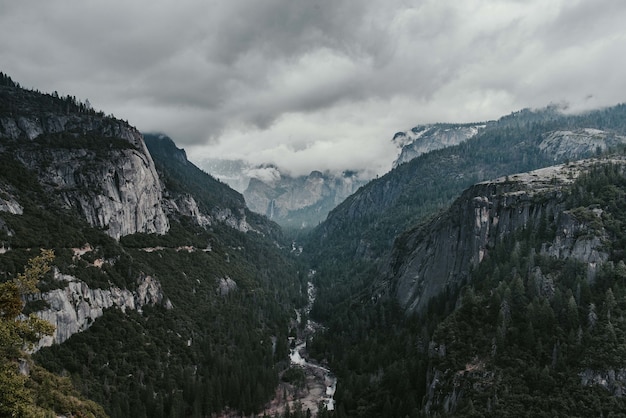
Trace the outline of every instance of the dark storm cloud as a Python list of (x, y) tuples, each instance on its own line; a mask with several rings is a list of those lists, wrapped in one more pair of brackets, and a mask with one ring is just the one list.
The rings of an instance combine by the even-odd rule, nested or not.
[(144, 131), (164, 131), (190, 150), (189, 156), (240, 157), (256, 162), (271, 162), (296, 172), (317, 169), (369, 168), (378, 173), (388, 168), (396, 153), (388, 140), (394, 133), (424, 122), (485, 120), (525, 107), (543, 106), (551, 102), (568, 101), (575, 109), (621, 102), (626, 86), (622, 76), (626, 4), (617, 0), (469, 0), (464, 2), (441, 0), (367, 2), (354, 0), (179, 0), (86, 2), (75, 0), (47, 2), (0, 0), (0, 68), (26, 86), (90, 99), (96, 107), (130, 121)]

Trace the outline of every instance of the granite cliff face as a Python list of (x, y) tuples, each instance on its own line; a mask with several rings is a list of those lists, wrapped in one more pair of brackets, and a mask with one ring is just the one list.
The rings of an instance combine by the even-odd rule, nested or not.
[(140, 310), (144, 305), (161, 305), (168, 309), (172, 308), (171, 302), (163, 295), (160, 283), (151, 276), (143, 275), (137, 279), (137, 289), (133, 291), (118, 288), (114, 286), (107, 289), (91, 288), (85, 283), (73, 276), (61, 274), (56, 270), (55, 280), (66, 282), (67, 286), (60, 289), (56, 289), (36, 295), (38, 299), (45, 301), (49, 307), (35, 313), (41, 318), (55, 326), (55, 331), (53, 335), (42, 338), (35, 350), (57, 343), (62, 343), (76, 333), (84, 331), (90, 327), (96, 319), (103, 315), (104, 310), (111, 308), (117, 308), (124, 312), (128, 310)]
[[(157, 171), (165, 184), (168, 185), (165, 199), (166, 213), (175, 217), (181, 215), (189, 217), (198, 225), (206, 228), (217, 223), (221, 223), (242, 232), (255, 231), (260, 232), (262, 227), (250, 223), (247, 209), (243, 196), (201, 170), (187, 159), (186, 152), (176, 146), (172, 139), (163, 134), (145, 134), (145, 142), (157, 166)], [(182, 174), (189, 182), (185, 186), (171, 180), (172, 176)]]
[(16, 198), (7, 191), (0, 187), (0, 212), (7, 212), (12, 214), (21, 215), (23, 212), (23, 207), (17, 202)]
[[(448, 287), (456, 286), (469, 277), (470, 269), (481, 262), (495, 244), (516, 231), (526, 228), (539, 228), (541, 223), (551, 218), (558, 219), (557, 234), (553, 242), (544, 245), (542, 252), (561, 259), (572, 258), (587, 264), (590, 279), (602, 263), (609, 257), (602, 249), (602, 235), (598, 233), (588, 234), (590, 228), (588, 219), (564, 208), (564, 191), (580, 173), (592, 168), (592, 160), (583, 160), (578, 162), (505, 177), (493, 181), (480, 183), (466, 190), (446, 212), (430, 223), (406, 234), (396, 242), (389, 266), (388, 277), (395, 297), (408, 312), (419, 312), (426, 308), (428, 301)], [(617, 164), (626, 164), (624, 160), (610, 160)], [(601, 213), (591, 213), (599, 217)]]
[[(202, 375), (204, 395), (230, 379), (235, 390), (217, 403), (207, 404), (201, 415), (218, 415), (226, 411), (258, 411), (273, 395), (279, 372), (275, 365), (288, 356), (286, 324), (303, 297), (297, 263), (289, 256), (289, 244), (276, 224), (246, 208), (243, 196), (194, 166), (170, 139), (158, 138), (152, 145), (128, 124), (95, 111), (71, 98), (25, 90), (7, 82), (0, 72), (0, 282), (15, 278), (39, 248), (54, 249), (56, 274), (46, 273), (39, 282), (40, 298), (27, 300), (24, 313), (36, 313), (57, 328), (54, 336), (41, 342), (35, 358), (45, 366), (68, 375), (80, 374), (81, 389), (88, 388), (114, 416), (153, 416), (167, 409), (178, 416), (192, 409), (190, 384)], [(214, 366), (229, 363), (246, 374), (233, 373), (234, 368)], [(267, 349), (270, 341), (277, 341), (271, 354)], [(244, 395), (255, 392), (255, 400)]]
[[(101, 160), (97, 153), (86, 150), (53, 150), (47, 149), (37, 153), (20, 154), (18, 158), (28, 167), (39, 172), (40, 181), (53, 187), (67, 207), (78, 209), (90, 225), (103, 229), (114, 239), (138, 232), (164, 234), (169, 228), (169, 223), (162, 205), (162, 187), (149, 154), (133, 149), (116, 150), (108, 152), (106, 160)], [(44, 161), (49, 159), (49, 163), (46, 168)]]
[(559, 130), (545, 134), (539, 146), (540, 150), (548, 155), (553, 156), (554, 160), (573, 159), (577, 159), (583, 156), (589, 156), (607, 151), (607, 149), (614, 148), (620, 145), (626, 144), (626, 137), (610, 132), (602, 130), (589, 128), (581, 128), (573, 130)]
[(138, 232), (164, 234), (170, 227), (162, 205), (162, 186), (151, 157), (139, 132), (124, 122), (96, 115), (73, 115), (67, 116), (47, 112), (42, 116), (0, 116), (0, 137), (3, 152), (12, 152), (15, 158), (38, 175), (39, 181), (60, 199), (66, 207), (76, 209), (92, 226), (104, 229), (111, 237), (118, 239), (122, 236)]

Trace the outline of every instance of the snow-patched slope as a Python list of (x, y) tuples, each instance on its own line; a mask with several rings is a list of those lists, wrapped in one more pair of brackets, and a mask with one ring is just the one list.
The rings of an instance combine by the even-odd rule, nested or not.
[(485, 125), (478, 124), (472, 125), (463, 125), (435, 124), (433, 125), (419, 125), (406, 132), (399, 132), (394, 135), (393, 141), (400, 150), (400, 154), (393, 164), (394, 167), (407, 162), (423, 154), (436, 150), (459, 144), (476, 135)]

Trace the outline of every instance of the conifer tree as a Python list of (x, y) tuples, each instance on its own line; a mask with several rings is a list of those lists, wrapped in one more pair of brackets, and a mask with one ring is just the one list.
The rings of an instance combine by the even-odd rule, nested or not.
[(27, 295), (38, 292), (37, 283), (50, 269), (49, 263), (53, 260), (54, 254), (52, 250), (42, 250), (41, 254), (30, 260), (23, 274), (18, 274), (15, 279), (0, 284), (0, 416), (31, 416), (35, 414), (35, 409), (31, 393), (25, 386), (27, 378), (18, 372), (18, 360), (26, 355), (23, 350), (30, 347), (45, 335), (51, 335), (55, 328), (49, 323), (37, 317), (33, 314), (25, 318), (20, 315), (24, 306), (23, 298)]

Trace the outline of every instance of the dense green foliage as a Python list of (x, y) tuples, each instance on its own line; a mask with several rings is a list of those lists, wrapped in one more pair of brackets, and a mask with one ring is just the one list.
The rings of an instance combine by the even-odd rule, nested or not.
[[(313, 340), (311, 347), (314, 356), (326, 359), (340, 378), (337, 393), (338, 413), (353, 416), (383, 415), (390, 411), (392, 416), (416, 415), (424, 411), (435, 368), (433, 359), (428, 355), (429, 340), (441, 322), (455, 309), (459, 289), (451, 289), (433, 300), (427, 313), (420, 320), (406, 319), (394, 301), (376, 296), (389, 285), (381, 279), (380, 269), (386, 260), (395, 237), (408, 228), (426, 220), (447, 207), (463, 188), (477, 181), (528, 170), (553, 163), (553, 159), (541, 153), (537, 146), (545, 132), (580, 127), (594, 127), (624, 134), (626, 106), (621, 106), (577, 116), (565, 116), (550, 109), (543, 112), (523, 111), (490, 124), (482, 133), (463, 144), (421, 156), (367, 185), (332, 212), (328, 220), (317, 229), (306, 243), (305, 250), (317, 272), (316, 281), (319, 291), (312, 315), (329, 325), (326, 334)], [(617, 207), (623, 202), (619, 177), (609, 176), (612, 183), (606, 186), (608, 196), (612, 196), (611, 214), (618, 213)], [(592, 200), (597, 194), (596, 185), (583, 187), (585, 179), (577, 182), (577, 196)], [(615, 264), (623, 250), (623, 243), (616, 233), (608, 244), (612, 247), (612, 260)], [(572, 265), (560, 263), (548, 263), (553, 269), (552, 274), (569, 274)], [(617, 231), (621, 226), (607, 210), (605, 230)], [(535, 240), (545, 240), (556, 225), (544, 225)], [(576, 213), (591, 217), (590, 201)], [(569, 377), (580, 385), (579, 370)], [(446, 412), (439, 406), (430, 410), (436, 413)], [(511, 254), (509, 248), (501, 252), (503, 258)], [(477, 319), (467, 330), (480, 326)], [(495, 271), (506, 271), (506, 266), (500, 266)], [(593, 172), (591, 178), (605, 178)], [(582, 203), (568, 202), (573, 208)], [(527, 243), (532, 249), (537, 244)]]
[[(618, 378), (614, 383), (608, 376), (622, 370), (626, 353), (623, 343), (626, 332), (626, 267), (623, 260), (623, 241), (626, 236), (626, 216), (621, 208), (626, 194), (626, 180), (620, 167), (605, 166), (595, 170), (578, 181), (567, 201), (575, 217), (585, 223), (589, 237), (606, 234), (609, 260), (595, 276), (589, 276), (587, 265), (573, 260), (560, 260), (545, 256), (540, 250), (542, 241), (535, 231), (523, 231), (508, 240), (474, 272), (472, 286), (465, 289), (458, 309), (437, 326), (431, 344), (439, 352), (431, 354), (430, 372), (439, 371), (441, 386), (437, 388), (439, 399), (434, 400), (432, 410), (444, 412), (443, 397), (451, 394), (456, 384), (459, 395), (458, 404), (450, 411), (461, 416), (489, 414), (500, 416), (516, 416), (521, 409), (533, 416), (610, 416), (623, 413), (626, 405), (621, 397), (613, 397), (617, 387), (625, 383)], [(582, 382), (586, 375), (607, 377), (607, 389), (599, 385), (585, 386)], [(589, 217), (586, 210), (595, 207), (603, 208), (602, 216)]]
[[(587, 265), (571, 259), (555, 259), (541, 251), (543, 244), (553, 240), (558, 219), (547, 219), (542, 228), (520, 230), (496, 246), (473, 273), (469, 284), (441, 295), (431, 302), (430, 309), (419, 318), (408, 318), (389, 300), (380, 300), (374, 304), (353, 300), (352, 305), (335, 311), (326, 334), (315, 338), (309, 345), (313, 355), (327, 359), (341, 381), (336, 396), (339, 416), (420, 416), (424, 414), (464, 416), (519, 416), (520, 411), (527, 411), (530, 416), (618, 416), (626, 407), (622, 398), (613, 396), (624, 383), (619, 377), (613, 383), (608, 376), (622, 373), (626, 354), (623, 343), (626, 333), (626, 266), (623, 259), (626, 234), (626, 213), (621, 209), (626, 197), (626, 180), (622, 166), (600, 165), (577, 181), (562, 198), (567, 211), (584, 225), (578, 238), (604, 237), (602, 249), (608, 252), (608, 260), (595, 276), (589, 275)], [(600, 375), (609, 382), (608, 387), (582, 382)]]
[(9, 115), (13, 117), (21, 115), (36, 116), (42, 117), (49, 114), (78, 115), (96, 116), (100, 118), (104, 117), (104, 113), (100, 111), (95, 111), (90, 105), (88, 101), (83, 103), (74, 96), (60, 96), (56, 91), (51, 94), (45, 94), (35, 90), (28, 90), (20, 87), (20, 84), (14, 81), (7, 75), (0, 71), (0, 114)]
[[(96, 114), (73, 100), (20, 89), (4, 79), (0, 94), (0, 116), (14, 117), (21, 114), (44, 118), (70, 114), (72, 122), (69, 131), (40, 135), (33, 139), (2, 140), (0, 151), (0, 188), (4, 200), (19, 202), (23, 214), (0, 213), (0, 243), (5, 250), (0, 255), (0, 282), (13, 278), (37, 248), (53, 248), (56, 254), (54, 266), (60, 273), (72, 275), (92, 287), (136, 290), (138, 278), (150, 275), (160, 282), (165, 299), (162, 304), (144, 306), (141, 312), (109, 309), (85, 332), (75, 335), (63, 344), (42, 349), (34, 356), (36, 361), (50, 370), (68, 377), (83, 394), (102, 404), (111, 417), (206, 416), (229, 408), (249, 413), (259, 410), (274, 394), (279, 374), (288, 364), (287, 332), (293, 309), (306, 303), (306, 281), (297, 258), (292, 258), (277, 225), (247, 211), (240, 195), (175, 155), (155, 151), (154, 160), (166, 186), (165, 194), (173, 199), (183, 195), (192, 196), (202, 211), (213, 218), (209, 227), (200, 227), (192, 218), (173, 212), (170, 219), (171, 229), (166, 235), (137, 234), (125, 237), (118, 242), (88, 225), (52, 185), (41, 183), (37, 173), (25, 166), (19, 155), (44, 157), (70, 150), (84, 152), (106, 165), (110, 149), (129, 148), (142, 152), (136, 146), (120, 138), (110, 138), (98, 133), (104, 119), (116, 126), (122, 122)], [(65, 394), (73, 394), (67, 379), (60, 381), (48, 374), (33, 385), (48, 388), (55, 384)], [(244, 219), (254, 231), (242, 232), (226, 224), (229, 213), (234, 218)], [(40, 289), (47, 290), (65, 285), (48, 275), (39, 284)], [(45, 301), (33, 300), (25, 307), (30, 312), (46, 307)], [(61, 402), (53, 390), (44, 402)], [(229, 287), (220, 287), (229, 278)]]
[[(46, 417), (55, 414), (74, 415), (79, 414), (86, 417), (104, 417), (105, 413), (100, 406), (91, 401), (84, 400), (72, 386), (69, 380), (55, 376), (38, 366), (34, 366), (29, 354), (23, 350), (31, 347), (44, 335), (51, 335), (54, 329), (51, 324), (33, 315), (27, 315), (23, 310), (24, 305), (23, 298), (38, 292), (37, 284), (50, 270), (50, 263), (54, 258), (54, 253), (49, 250), (42, 250), (41, 254), (30, 259), (26, 268), (12, 279), (0, 283), (0, 415), (20, 417)], [(28, 374), (18, 373), (18, 363), (30, 370)]]
[[(74, 336), (64, 344), (41, 350), (35, 358), (53, 371), (69, 373), (83, 393), (104, 405), (111, 416), (203, 416), (229, 407), (249, 413), (255, 411), (271, 397), (278, 382), (279, 366), (287, 357), (287, 322), (292, 312), (292, 307), (303, 303), (302, 280), (293, 263), (287, 260), (281, 250), (256, 233), (242, 233), (218, 224), (208, 231), (183, 218), (184, 224), (173, 221), (171, 233), (163, 236), (139, 234), (122, 238), (119, 261), (128, 260), (118, 267), (127, 269), (131, 278), (146, 273), (158, 279), (174, 308), (145, 307), (142, 314), (109, 310), (86, 332)], [(218, 290), (218, 280), (230, 276), (237, 284), (237, 289), (223, 296)], [(99, 273), (105, 278), (114, 277), (106, 270)], [(114, 263), (110, 270), (117, 270), (119, 263)], [(144, 249), (162, 247), (154, 252)], [(96, 249), (93, 257), (100, 255), (100, 249)], [(82, 279), (85, 273), (74, 273)]]
[[(40, 408), (71, 412), (81, 407), (95, 415), (104, 413), (97, 405), (77, 400), (76, 390), (101, 404), (112, 417), (208, 416), (230, 410), (252, 415), (273, 397), (280, 378), (298, 387), (306, 381), (300, 368), (289, 368), (287, 339), (294, 308), (305, 305), (307, 273), (312, 268), (318, 293), (311, 315), (327, 327), (307, 343), (310, 355), (327, 365), (339, 377), (336, 412), (323, 411), (321, 416), (518, 416), (521, 410), (529, 416), (606, 416), (623, 414), (626, 406), (619, 392), (623, 386), (626, 328), (626, 211), (626, 181), (622, 167), (605, 164), (578, 179), (561, 197), (568, 216), (583, 225), (577, 238), (600, 238), (609, 260), (595, 273), (576, 260), (552, 258), (542, 249), (555, 238), (560, 214), (545, 219), (537, 230), (519, 230), (490, 249), (488, 257), (470, 274), (470, 280), (437, 296), (420, 317), (409, 317), (384, 290), (390, 285), (381, 270), (397, 237), (445, 209), (464, 188), (477, 181), (549, 165), (554, 160), (537, 148), (545, 132), (586, 126), (626, 134), (626, 106), (568, 117), (551, 108), (540, 111), (522, 111), (491, 123), (475, 137), (461, 145), (423, 155), (367, 185), (338, 208), (303, 242), (306, 251), (297, 258), (276, 225), (246, 209), (242, 196), (195, 167), (169, 138), (149, 134), (145, 139), (165, 188), (165, 195), (174, 201), (191, 195), (202, 212), (212, 218), (209, 226), (199, 226), (193, 218), (171, 211), (169, 232), (165, 235), (133, 234), (117, 241), (88, 225), (17, 158), (17, 154), (69, 149), (89, 151), (104, 161), (108, 148), (138, 148), (126, 141), (80, 130), (82, 118), (101, 121), (105, 118), (74, 98), (22, 90), (9, 77), (0, 73), (0, 115), (69, 115), (76, 120), (69, 132), (43, 135), (27, 142), (4, 141), (0, 150), (0, 197), (21, 203), (23, 214), (0, 213), (0, 245), (8, 251), (0, 253), (0, 282), (5, 290), (38, 248), (55, 249), (55, 268), (87, 283), (90, 287), (136, 289), (138, 279), (150, 275), (160, 282), (166, 301), (137, 311), (109, 309), (85, 332), (76, 334), (62, 344), (39, 350), (34, 359), (57, 376), (33, 364), (29, 380), (16, 374), (16, 345), (2, 358), (2, 395), (16, 393), (18, 402), (34, 400)], [(65, 285), (47, 273), (38, 284), (42, 291)], [(28, 313), (47, 307), (45, 302), (35, 299), (24, 305), (13, 304)], [(217, 219), (245, 222), (253, 231), (242, 232)], [(2, 291), (3, 301), (17, 301), (16, 292)], [(286, 416), (306, 416), (305, 412), (293, 411)], [(79, 257), (75, 248), (89, 248)]]

